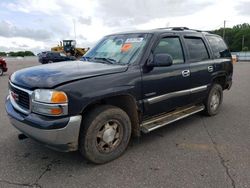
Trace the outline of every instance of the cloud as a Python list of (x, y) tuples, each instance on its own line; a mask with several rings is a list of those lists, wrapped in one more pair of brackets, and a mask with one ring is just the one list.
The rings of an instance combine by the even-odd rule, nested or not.
[(138, 1), (130, 0), (115, 0), (117, 1), (111, 0), (99, 0), (97, 13), (98, 11), (98, 17), (107, 18), (103, 20), (105, 24), (110, 26), (121, 25), (139, 24), (147, 22), (154, 19), (161, 18), (174, 17), (179, 16), (190, 15), (202, 10), (213, 3), (210, 1), (199, 1), (185, 0), (187, 1), (179, 0), (157, 0), (157, 4), (155, 0), (136, 0)]
[(249, 6), (250, 8), (250, 1), (242, 1), (238, 3), (236, 7), (237, 12), (239, 15), (243, 15), (248, 16), (250, 15)]
[(19, 37), (15, 37), (11, 38), (1, 37), (0, 35), (0, 40), (1, 42), (0, 47), (0, 51), (24, 51), (28, 50), (32, 51), (36, 53), (43, 51), (48, 50), (51, 48), (46, 45), (53, 45), (50, 43), (40, 41), (36, 41), (36, 40)]
[[(4, 0), (0, 2), (1, 15), (0, 22), (0, 37), (1, 45), (14, 49), (36, 48), (37, 50), (49, 49), (59, 43), (60, 40), (67, 39), (75, 39), (75, 32), (78, 47), (85, 47), (91, 46), (103, 36), (108, 34), (125, 31), (139, 29), (149, 29), (168, 26), (185, 26), (205, 30), (213, 29), (217, 28), (223, 24), (223, 20), (227, 20), (227, 26), (232, 26), (242, 22), (249, 22), (250, 12), (247, 10), (250, 5), (249, 0), (242, 0), (238, 1), (232, 0), (223, 1), (207, 0), (128, 0), (73, 0), (69, 1), (65, 0), (52, 0), (48, 1), (40, 0), (14, 0), (10, 1)], [(19, 41), (16, 43), (17, 37)]]
[(59, 0), (50, 1), (36, 0), (22, 0), (22, 1), (3, 3), (1, 3), (1, 6), (13, 11), (17, 11), (27, 13), (35, 13), (35, 12), (39, 13), (41, 12), (49, 15), (55, 13), (53, 12), (57, 12), (61, 11), (61, 7), (57, 4), (61, 1)]
[(21, 44), (17, 46), (20, 48), (28, 48), (29, 46), (25, 44)]
[(84, 25), (91, 25), (92, 24), (92, 20), (91, 17), (85, 18), (81, 16), (79, 16), (78, 19), (79, 23), (83, 24)]
[(0, 31), (0, 36), (9, 38), (14, 37), (21, 37), (28, 38), (36, 40), (47, 40), (51, 38), (52, 36), (53, 35), (49, 32), (45, 30), (37, 29), (39, 30), (28, 28), (20, 28), (7, 21), (3, 20), (1, 21), (0, 22), (0, 26), (1, 24)]

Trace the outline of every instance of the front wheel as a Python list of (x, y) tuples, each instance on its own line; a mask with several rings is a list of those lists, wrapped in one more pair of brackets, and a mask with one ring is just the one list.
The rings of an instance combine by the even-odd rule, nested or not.
[(130, 139), (131, 133), (131, 123), (130, 119), (126, 113), (121, 109), (113, 106), (107, 105), (103, 105), (105, 106), (100, 106), (96, 108), (89, 112), (89, 113), (83, 122), (80, 134), (79, 146), (81, 154), (90, 161), (97, 164), (100, 164), (108, 162), (117, 158), (125, 151), (128, 145)]
[(4, 75), (3, 74), (3, 70), (0, 66), (0, 76)]
[(223, 100), (223, 90), (221, 86), (222, 85), (217, 84), (213, 84), (207, 97), (205, 101), (205, 109), (204, 111), (206, 115), (211, 116), (216, 115), (219, 111), (221, 104)]

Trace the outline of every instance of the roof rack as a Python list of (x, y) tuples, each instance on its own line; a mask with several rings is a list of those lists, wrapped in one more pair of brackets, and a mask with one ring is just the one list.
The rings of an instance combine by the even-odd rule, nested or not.
[(187, 27), (166, 27), (164, 28), (156, 28), (159, 29), (170, 29), (176, 31), (182, 31), (187, 30), (199, 32), (203, 32), (204, 31), (194, 29), (190, 29)]

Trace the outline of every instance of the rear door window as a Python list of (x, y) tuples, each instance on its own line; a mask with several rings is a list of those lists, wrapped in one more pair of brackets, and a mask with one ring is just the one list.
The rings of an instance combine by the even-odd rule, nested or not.
[(203, 38), (189, 37), (185, 37), (184, 39), (189, 53), (189, 57), (191, 62), (196, 62), (205, 60), (209, 59), (209, 55), (207, 49), (203, 40), (201, 39)]
[(207, 35), (209, 36), (206, 36), (207, 39), (209, 43), (215, 58), (231, 57), (229, 50), (227, 46), (223, 40), (223, 39), (217, 36)]

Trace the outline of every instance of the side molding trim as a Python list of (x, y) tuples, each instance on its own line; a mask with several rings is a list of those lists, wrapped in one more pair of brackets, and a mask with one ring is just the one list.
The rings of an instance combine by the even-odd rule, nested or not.
[(150, 98), (144, 100), (144, 102), (146, 102), (150, 104), (152, 104), (165, 100), (172, 98), (186, 95), (200, 92), (207, 90), (208, 86), (206, 85), (204, 86), (202, 86), (189, 89), (185, 90), (178, 91), (165, 94)]

